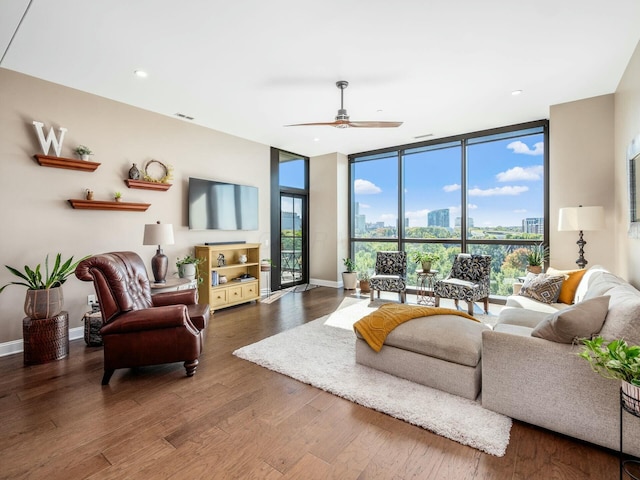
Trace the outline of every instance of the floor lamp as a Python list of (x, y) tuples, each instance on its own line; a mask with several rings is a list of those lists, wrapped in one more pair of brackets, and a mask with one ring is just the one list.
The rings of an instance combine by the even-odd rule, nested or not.
[(159, 221), (155, 224), (146, 224), (144, 231), (143, 245), (157, 245), (157, 252), (151, 260), (152, 271), (155, 279), (155, 283), (166, 283), (165, 279), (168, 269), (168, 258), (163, 252), (161, 245), (174, 245), (174, 236), (172, 224), (161, 224)]
[(576, 242), (579, 247), (579, 257), (576, 262), (580, 268), (584, 268), (588, 262), (584, 257), (584, 246), (587, 242), (583, 238), (583, 231), (592, 231), (604, 229), (604, 214), (603, 207), (597, 206), (584, 207), (580, 205), (577, 207), (568, 207), (560, 208), (559, 215), (559, 231), (579, 231), (579, 240)]

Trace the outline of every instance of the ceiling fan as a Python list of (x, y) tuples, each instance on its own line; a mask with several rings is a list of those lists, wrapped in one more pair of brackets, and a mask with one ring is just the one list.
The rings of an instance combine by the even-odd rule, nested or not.
[(380, 121), (350, 121), (347, 112), (344, 108), (343, 95), (344, 97), (344, 89), (349, 85), (348, 81), (342, 80), (336, 82), (336, 86), (340, 89), (341, 101), (341, 105), (334, 122), (320, 122), (286, 125), (287, 126), (333, 126), (337, 128), (388, 128), (399, 127), (404, 122)]

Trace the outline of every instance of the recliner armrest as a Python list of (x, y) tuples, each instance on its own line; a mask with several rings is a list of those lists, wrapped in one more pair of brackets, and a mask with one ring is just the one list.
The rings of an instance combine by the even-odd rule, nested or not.
[(185, 290), (181, 290), (154, 294), (151, 298), (154, 307), (157, 307), (169, 305), (189, 305), (198, 303), (197, 300), (197, 289), (187, 289)]
[(130, 311), (122, 314), (112, 321), (101, 328), (101, 335), (105, 335), (135, 332), (169, 328), (184, 327), (192, 330), (196, 335), (198, 331), (193, 325), (188, 317), (187, 308), (185, 305), (168, 305), (170, 306), (153, 307), (145, 309)]

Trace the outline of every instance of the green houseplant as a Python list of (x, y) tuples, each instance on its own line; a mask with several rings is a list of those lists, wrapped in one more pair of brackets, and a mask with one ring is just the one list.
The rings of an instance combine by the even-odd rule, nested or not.
[(8, 285), (21, 285), (27, 287), (24, 310), (31, 319), (39, 319), (48, 318), (56, 315), (62, 311), (64, 301), (61, 287), (70, 275), (74, 273), (77, 266), (85, 257), (73, 263), (73, 256), (64, 262), (62, 262), (60, 253), (58, 253), (52, 270), (49, 269), (48, 254), (45, 259), (44, 270), (40, 263), (33, 269), (26, 265), (24, 267), (24, 273), (13, 267), (5, 265), (8, 270), (21, 280), (8, 283), (0, 288), (0, 294)]
[(75, 153), (80, 156), (82, 160), (88, 160), (90, 155), (94, 154), (93, 153), (90, 148), (84, 145), (78, 145), (74, 150)]
[(370, 291), (370, 286), (369, 282), (371, 274), (366, 270), (361, 270), (358, 274), (360, 291), (363, 293), (369, 293)]
[(532, 247), (527, 254), (527, 258), (528, 266), (527, 270), (533, 273), (541, 273), (544, 262), (548, 259), (549, 253), (549, 249), (541, 243)]
[(640, 345), (628, 345), (624, 339), (617, 339), (607, 343), (601, 336), (582, 340), (584, 347), (578, 355), (588, 361), (593, 371), (608, 379), (622, 380), (622, 390), (629, 398), (624, 398), (625, 405), (640, 414)]
[(441, 258), (438, 254), (434, 253), (419, 251), (415, 251), (411, 253), (411, 259), (416, 263), (421, 263), (423, 271), (428, 272), (431, 270), (432, 262), (437, 261)]
[(178, 258), (177, 257), (176, 266), (178, 269), (178, 274), (180, 278), (186, 278), (190, 280), (197, 279), (199, 284), (202, 282), (202, 278), (199, 275), (199, 265), (204, 261), (203, 259), (194, 257), (189, 254), (182, 259)]
[(347, 290), (355, 290), (358, 282), (357, 274), (355, 271), (355, 265), (354, 261), (350, 258), (343, 258), (343, 263), (346, 269), (342, 274), (344, 288)]

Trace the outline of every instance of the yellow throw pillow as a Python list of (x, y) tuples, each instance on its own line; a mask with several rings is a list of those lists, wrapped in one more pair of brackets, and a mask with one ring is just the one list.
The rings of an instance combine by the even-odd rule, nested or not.
[(568, 304), (573, 304), (576, 291), (581, 280), (587, 270), (586, 269), (572, 270), (558, 270), (550, 267), (545, 273), (552, 275), (562, 275), (566, 278), (562, 284), (558, 298), (558, 302)]

